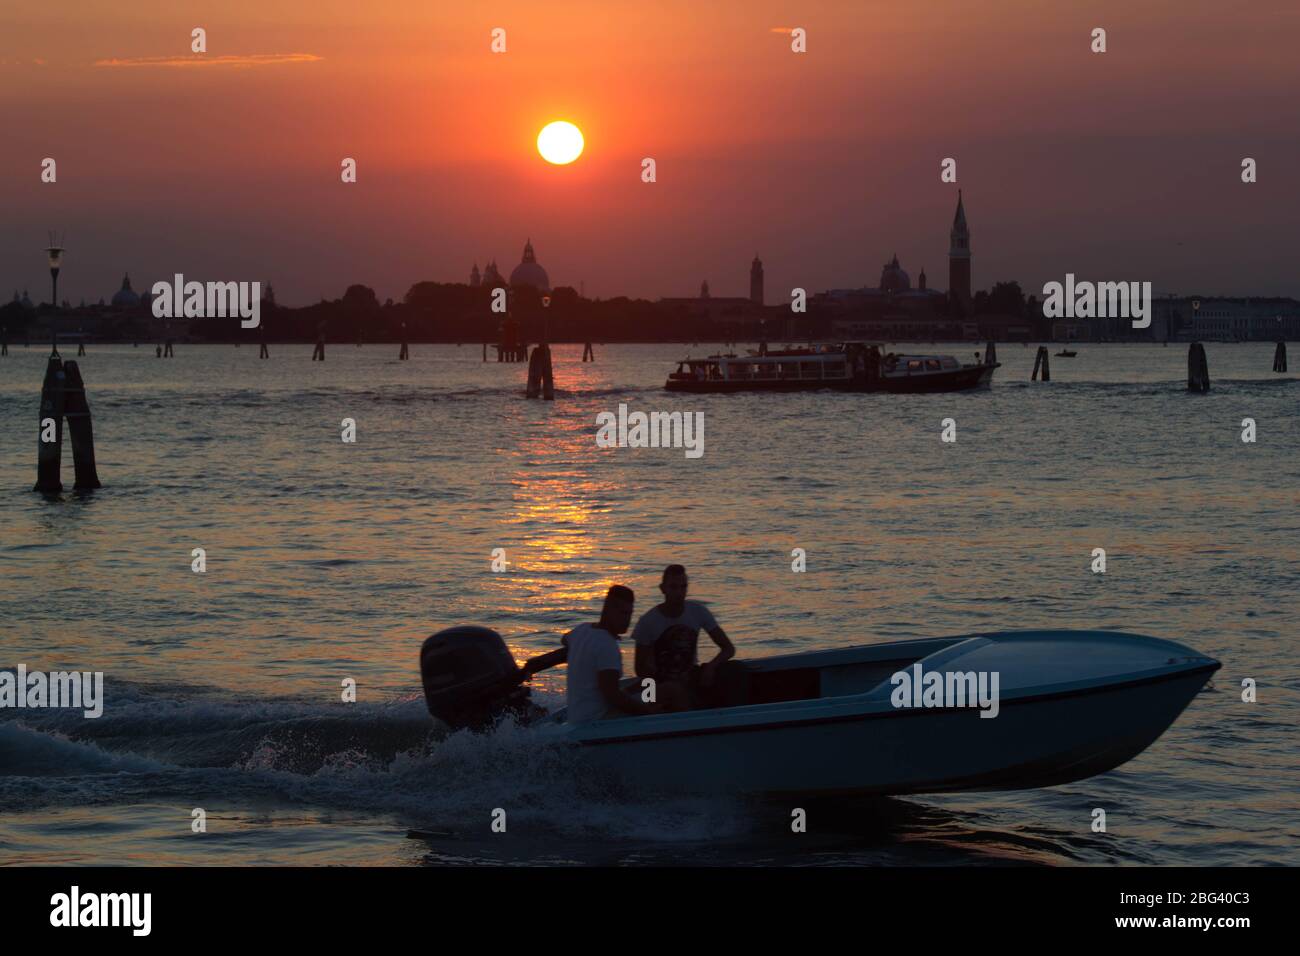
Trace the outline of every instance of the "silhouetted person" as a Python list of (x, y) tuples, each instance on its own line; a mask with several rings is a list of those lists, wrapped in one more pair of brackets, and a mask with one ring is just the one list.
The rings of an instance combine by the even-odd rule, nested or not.
[(634, 604), (634, 593), (623, 585), (613, 585), (607, 593), (599, 621), (593, 624), (581, 624), (563, 637), (567, 650), (567, 723), (577, 724), (612, 716), (653, 714), (663, 709), (657, 704), (644, 704), (635, 693), (625, 693), (619, 686), (622, 675), (622, 658), (619, 646), (619, 635), (626, 633), (631, 621)]
[[(660, 586), (665, 600), (645, 613), (637, 623), (633, 636), (636, 647), (635, 667), (637, 676), (655, 678), (657, 698), (668, 711), (691, 709), (702, 705), (711, 694), (719, 666), (736, 655), (734, 646), (707, 607), (697, 601), (687, 601), (688, 577), (683, 565), (673, 564), (664, 569)], [(707, 632), (720, 650), (707, 664), (698, 665), (698, 636), (701, 629)]]

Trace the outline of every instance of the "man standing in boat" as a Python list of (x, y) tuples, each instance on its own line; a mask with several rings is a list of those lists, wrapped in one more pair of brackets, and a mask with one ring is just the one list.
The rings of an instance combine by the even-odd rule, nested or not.
[[(642, 615), (632, 634), (636, 646), (635, 673), (640, 678), (653, 678), (656, 683), (656, 698), (667, 711), (687, 710), (700, 706), (711, 694), (720, 666), (735, 655), (734, 646), (706, 606), (696, 601), (687, 601), (688, 577), (683, 565), (673, 564), (665, 568), (660, 586), (665, 600)], [(718, 654), (703, 666), (698, 664), (698, 637), (700, 630), (706, 631), (719, 648)]]
[(618, 637), (628, 631), (634, 607), (634, 594), (629, 588), (614, 584), (608, 590), (599, 621), (593, 624), (582, 624), (570, 631), (563, 639), (566, 651), (567, 722), (573, 724), (626, 714), (632, 716), (657, 713), (663, 709), (660, 705), (643, 703), (638, 697), (624, 692), (619, 686), (622, 675), (622, 660)]

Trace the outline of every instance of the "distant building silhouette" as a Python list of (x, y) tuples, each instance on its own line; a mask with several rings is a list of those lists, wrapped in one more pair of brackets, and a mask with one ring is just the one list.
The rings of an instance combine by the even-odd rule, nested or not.
[(890, 262), (883, 267), (879, 286), (881, 293), (892, 294), (911, 291), (911, 278), (906, 271), (901, 268), (896, 252)]
[(959, 189), (959, 198), (952, 228), (949, 258), (949, 295), (955, 301), (967, 306), (971, 303), (972, 290), (970, 233), (967, 225), (961, 193)]
[(132, 288), (128, 272), (124, 277), (120, 290), (114, 294), (111, 300), (112, 307), (116, 309), (132, 309), (140, 305), (140, 296)]
[[(551, 288), (547, 272), (537, 261), (530, 239), (526, 241), (520, 264), (512, 271), (508, 285), (513, 286), (530, 286), (541, 292), (550, 292)], [(491, 288), (506, 286), (506, 282), (494, 259), (488, 262), (481, 275), (476, 261), (470, 273), (469, 286), (474, 287), (484, 286)]]
[(750, 277), (750, 300), (756, 305), (761, 307), (764, 303), (764, 275), (762, 263), (756, 254), (751, 264)]
[(549, 278), (545, 269), (537, 262), (530, 238), (526, 243), (520, 264), (512, 271), (509, 283), (513, 286), (530, 286), (541, 292), (550, 292)]

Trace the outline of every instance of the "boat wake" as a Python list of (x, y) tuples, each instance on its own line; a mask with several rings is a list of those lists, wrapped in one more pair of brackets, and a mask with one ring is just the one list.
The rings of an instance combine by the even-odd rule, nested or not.
[[(1092, 847), (1075, 847), (1065, 834), (1033, 833), (964, 812), (907, 800), (760, 799), (662, 792), (629, 785), (585, 764), (576, 748), (541, 740), (535, 730), (505, 720), (488, 732), (450, 731), (430, 718), (417, 697), (378, 704), (329, 705), (293, 699), (238, 699), (209, 688), (116, 684), (113, 705), (96, 721), (62, 711), (0, 710), (0, 845), (6, 840), (6, 825), (33, 813), (49, 818), (72, 812), (96, 812), (100, 820), (146, 815), (158, 829), (187, 828), (191, 807), (256, 817), (273, 811), (320, 812), (341, 828), (361, 819), (381, 827), (399, 843), (408, 830), (423, 839), (410, 842), (418, 862), (713, 863), (742, 865), (770, 863), (1059, 863), (1098, 858)], [(504, 808), (513, 839), (507, 844), (491, 832), (492, 814)], [(790, 825), (794, 802), (814, 821), (807, 833), (795, 833)]]

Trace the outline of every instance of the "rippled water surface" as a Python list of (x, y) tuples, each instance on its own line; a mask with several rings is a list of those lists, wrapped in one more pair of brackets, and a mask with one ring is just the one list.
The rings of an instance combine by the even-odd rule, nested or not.
[[(706, 346), (598, 346), (595, 364), (580, 364), (580, 346), (556, 347), (556, 402), (524, 400), (525, 365), (482, 364), (478, 346), (418, 346), (399, 364), (395, 346), (331, 346), (325, 363), (309, 362), (311, 346), (274, 346), (267, 362), (249, 347), (181, 346), (171, 361), (129, 346), (93, 346), (80, 363), (93, 410), (101, 491), (47, 498), (34, 494), (37, 408), (46, 349), (14, 347), (0, 369), (0, 668), (104, 671), (106, 714), (93, 722), (64, 711), (0, 710), (0, 861), (241, 863), (606, 862), (1296, 864), (1300, 585), (1300, 380), (1271, 372), (1272, 345), (1208, 345), (1212, 393), (1185, 393), (1186, 347), (1080, 346), (1077, 359), (1053, 358), (1051, 384), (1028, 382), (1035, 349), (1005, 346), (992, 390), (948, 396), (806, 395), (670, 396), (661, 386), (675, 359)], [(744, 656), (1002, 628), (1116, 628), (1171, 638), (1224, 661), (1216, 680), (1149, 751), (1105, 776), (1037, 792), (810, 804), (810, 833), (790, 836), (788, 809), (759, 802), (637, 792), (584, 770), (569, 752), (540, 747), (529, 730), (506, 725), (490, 735), (436, 734), (420, 699), (415, 656), (423, 636), (452, 623), (482, 623), (502, 631), (519, 659), (552, 647), (563, 630), (594, 617), (606, 586), (625, 582), (648, 608), (663, 564), (678, 561), (692, 571), (692, 596), (708, 602)], [(633, 409), (703, 411), (705, 451), (596, 448), (595, 416), (622, 403)], [(509, 838), (488, 832), (492, 808), (509, 808)], [(563, 674), (541, 681), (540, 700), (559, 701)], [(1244, 677), (1259, 682), (1259, 703), (1240, 702)], [(190, 834), (191, 810), (208, 812), (208, 833)], [(791, 549), (807, 550), (808, 573), (791, 573)], [(1092, 808), (1107, 808), (1108, 832), (1091, 832)], [(358, 704), (340, 702), (343, 679), (357, 680)], [(357, 443), (340, 442), (341, 419), (356, 419)], [(1088, 569), (1095, 547), (1108, 552), (1104, 576)], [(207, 573), (191, 572), (191, 549), (206, 549)], [(940, 442), (942, 419), (956, 420), (957, 443)], [(505, 548), (509, 570), (491, 572), (492, 549)], [(1242, 419), (1256, 420), (1258, 442), (1241, 442)], [(410, 826), (434, 831), (425, 841), (404, 838)]]

